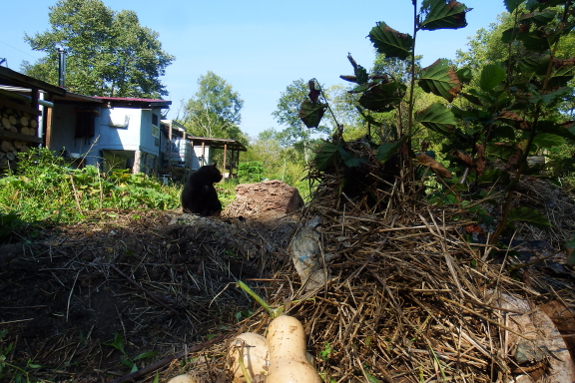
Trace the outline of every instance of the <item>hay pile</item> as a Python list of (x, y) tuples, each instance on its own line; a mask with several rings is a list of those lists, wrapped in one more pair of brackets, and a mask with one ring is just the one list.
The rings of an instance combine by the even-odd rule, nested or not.
[[(420, 186), (406, 181), (396, 165), (384, 168), (369, 160), (355, 173), (351, 189), (342, 188), (346, 170), (312, 174), (321, 184), (312, 202), (304, 212), (299, 230), (312, 220), (321, 222), (316, 228), (319, 253), (317, 271), (323, 273), (325, 282), (312, 288), (300, 279), (291, 263), (276, 273), (270, 285), (267, 301), (272, 306), (284, 306), (287, 313), (301, 319), (308, 335), (308, 349), (315, 357), (316, 367), (326, 382), (422, 382), (451, 381), (474, 382), (509, 382), (521, 374), (541, 375), (550, 371), (550, 353), (534, 361), (525, 363), (517, 357), (509, 336), (523, 337), (511, 317), (520, 311), (502, 303), (511, 299), (526, 300), (533, 308), (549, 300), (559, 300), (568, 308), (575, 304), (575, 296), (572, 281), (560, 279), (559, 284), (551, 285), (548, 275), (532, 265), (544, 263), (544, 259), (527, 265), (507, 252), (481, 243), (472, 244), (464, 238), (467, 227), (477, 227), (468, 212), (457, 205), (434, 206), (424, 201)], [(211, 382), (224, 381), (226, 342), (222, 341), (194, 354), (203, 363), (191, 362), (182, 367), (173, 366), (164, 372), (167, 377), (192, 369)], [(252, 331), (263, 334), (270, 320), (261, 308), (255, 315), (241, 323), (236, 332)], [(554, 226), (552, 242), (562, 240), (573, 227), (555, 216), (553, 220), (563, 222)], [(543, 256), (557, 263), (565, 264), (565, 255), (557, 252)], [(534, 236), (531, 227), (524, 227), (514, 238)], [(561, 200), (565, 211), (573, 211), (572, 203), (562, 195)], [(555, 212), (559, 203), (550, 201), (547, 194), (545, 204)], [(534, 201), (535, 197), (524, 191), (517, 196)], [(514, 276), (507, 273), (510, 264), (515, 271)], [(289, 252), (278, 256), (289, 257)]]

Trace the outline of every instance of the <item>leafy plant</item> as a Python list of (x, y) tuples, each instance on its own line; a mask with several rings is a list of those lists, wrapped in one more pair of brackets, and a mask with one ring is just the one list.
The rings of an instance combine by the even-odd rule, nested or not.
[(63, 160), (52, 152), (44, 148), (30, 150), (28, 153), (19, 153), (20, 165), (16, 172), (12, 172), (0, 179), (0, 206), (1, 222), (0, 235), (4, 236), (17, 225), (34, 222), (74, 222), (85, 218), (87, 212), (105, 209), (127, 209), (131, 210), (158, 209), (172, 209), (178, 207), (180, 203), (179, 199), (180, 189), (174, 185), (167, 185), (143, 174), (132, 174), (125, 171), (113, 171), (108, 174), (101, 174), (97, 168), (90, 166), (80, 169), (70, 169)]
[(124, 356), (120, 362), (131, 369), (130, 373), (137, 371), (138, 369), (136, 362), (138, 360), (151, 358), (155, 356), (158, 352), (145, 352), (138, 355), (132, 358), (129, 356), (125, 350), (125, 345), (123, 337), (119, 333), (115, 333), (113, 342), (107, 343), (103, 343), (104, 345), (112, 347), (117, 350), (121, 352)]
[(263, 163), (259, 161), (252, 161), (248, 162), (243, 162), (239, 164), (238, 169), (238, 176), (240, 183), (254, 183), (261, 182), (264, 178), (264, 170)]
[[(437, 202), (442, 202), (451, 193), (458, 204), (475, 197), (481, 185), (486, 183), (505, 182), (508, 173), (497, 169), (497, 163), (511, 171), (511, 177), (505, 185), (505, 197), (501, 208), (503, 214), (491, 240), (496, 242), (506, 227), (519, 220), (541, 227), (549, 227), (548, 222), (539, 211), (525, 207), (512, 209), (511, 203), (516, 186), (524, 175), (535, 174), (541, 170), (540, 166), (527, 164), (527, 157), (543, 150), (549, 151), (575, 140), (575, 129), (572, 122), (557, 121), (557, 107), (574, 93), (569, 84), (575, 76), (575, 58), (558, 58), (558, 48), (561, 40), (570, 34), (575, 24), (572, 1), (539, 2), (533, 1), (506, 1), (506, 7), (514, 19), (511, 28), (502, 33), (501, 40), (509, 53), (502, 61), (485, 64), (477, 74), (469, 67), (457, 68), (444, 59), (439, 59), (426, 68), (419, 69), (416, 63), (415, 49), (418, 32), (442, 29), (455, 29), (467, 26), (466, 14), (470, 9), (455, 0), (424, 0), (418, 10), (417, 1), (413, 1), (415, 17), (413, 35), (397, 31), (381, 20), (369, 33), (369, 37), (378, 53), (385, 56), (388, 63), (402, 62), (408, 73), (399, 77), (393, 68), (379, 67), (377, 73), (370, 73), (349, 56), (355, 75), (340, 77), (355, 84), (350, 93), (359, 95), (358, 111), (368, 124), (366, 139), (371, 146), (375, 145), (376, 158), (383, 164), (395, 155), (413, 180), (421, 174), (413, 168), (417, 164), (428, 167), (439, 177), (445, 178), (439, 183), (448, 189)], [(316, 155), (315, 166), (317, 170), (325, 172), (335, 168), (361, 169), (370, 153), (357, 155), (358, 151), (351, 152), (341, 135), (335, 134), (330, 142), (326, 141)], [(431, 156), (415, 153), (412, 140), (423, 131), (431, 131), (445, 140), (439, 156), (449, 162), (450, 172)], [(415, 91), (422, 91), (442, 99), (416, 110)], [(395, 111), (398, 117), (394, 126), (380, 125), (374, 115)], [(302, 114), (307, 113), (317, 97), (312, 87), (308, 98), (302, 106)], [(372, 139), (370, 127), (384, 129), (379, 143)]]
[(27, 360), (24, 367), (20, 367), (17, 363), (10, 363), (7, 361), (8, 357), (14, 350), (14, 343), (10, 343), (4, 346), (5, 339), (8, 332), (7, 328), (0, 331), (0, 380), (4, 381), (4, 379), (17, 383), (21, 383), (24, 382), (29, 383), (31, 376), (30, 369), (37, 369), (43, 366), (36, 364), (30, 359)]

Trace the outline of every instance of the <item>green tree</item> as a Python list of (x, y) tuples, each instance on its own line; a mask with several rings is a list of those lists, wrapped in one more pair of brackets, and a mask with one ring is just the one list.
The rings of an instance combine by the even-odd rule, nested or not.
[[(276, 109), (272, 114), (280, 125), (286, 127), (277, 133), (276, 138), (278, 138), (283, 146), (294, 146), (299, 150), (303, 152), (306, 160), (310, 151), (318, 137), (322, 137), (329, 133), (331, 129), (325, 125), (321, 125), (312, 131), (306, 127), (300, 118), (299, 113), (300, 107), (303, 101), (309, 98), (308, 94), (310, 91), (309, 82), (299, 79), (292, 82), (281, 95)], [(324, 97), (327, 97), (324, 92)]]
[(136, 12), (125, 10), (116, 12), (105, 6), (101, 0), (60, 0), (55, 6), (50, 7), (49, 18), (51, 29), (33, 36), (25, 35), (25, 39), (34, 50), (46, 52), (47, 56), (32, 64), (24, 61), (22, 68), (25, 74), (54, 84), (58, 84), (58, 47), (63, 49), (67, 52), (66, 73), (66, 88), (74, 92), (82, 94), (115, 97), (134, 97), (157, 98), (169, 94), (158, 78), (165, 74), (165, 69), (176, 58), (163, 51), (156, 32), (140, 25)]
[(241, 109), (243, 105), (243, 101), (240, 97), (239, 93), (233, 90), (232, 86), (222, 78), (210, 71), (198, 79), (199, 89), (192, 98), (189, 99), (185, 107), (182, 123), (190, 134), (203, 137), (235, 139), (238, 140), (244, 144), (248, 144), (248, 139), (239, 127), (241, 120)]
[[(457, 50), (457, 65), (469, 67), (475, 76), (471, 84), (474, 88), (479, 88), (479, 75), (485, 65), (493, 63), (505, 63), (509, 56), (514, 57), (513, 61), (519, 61), (526, 57), (532, 57), (533, 53), (517, 42), (509, 44), (511, 32), (522, 34), (520, 28), (525, 29), (532, 21), (522, 22), (522, 20), (529, 20), (533, 18), (539, 18), (538, 25), (539, 30), (543, 32), (545, 20), (556, 18), (549, 26), (557, 27), (559, 14), (556, 14), (557, 8), (553, 8), (542, 11), (535, 11), (534, 17), (520, 16), (518, 12), (512, 13), (505, 12), (499, 15), (496, 22), (490, 24), (488, 28), (480, 28), (470, 40), (466, 51)], [(555, 57), (559, 59), (569, 59), (575, 56), (575, 30), (562, 36), (557, 45)], [(544, 112), (548, 115), (554, 115), (555, 120), (562, 120), (561, 114), (570, 114), (573, 119), (575, 107), (575, 96), (572, 94), (563, 98), (562, 102), (554, 109), (549, 109)], [(515, 74), (514, 82), (530, 82), (529, 75), (524, 75), (525, 70)], [(517, 10), (529, 15), (523, 4)], [(575, 81), (570, 81), (569, 85), (573, 88)], [(537, 37), (533, 37), (535, 42)]]

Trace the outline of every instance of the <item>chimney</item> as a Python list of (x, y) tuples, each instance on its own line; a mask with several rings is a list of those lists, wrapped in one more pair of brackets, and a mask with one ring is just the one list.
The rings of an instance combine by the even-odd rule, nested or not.
[(65, 82), (66, 62), (66, 57), (65, 59), (66, 51), (62, 48), (58, 48), (59, 60), (59, 73), (58, 86), (62, 88), (65, 88)]

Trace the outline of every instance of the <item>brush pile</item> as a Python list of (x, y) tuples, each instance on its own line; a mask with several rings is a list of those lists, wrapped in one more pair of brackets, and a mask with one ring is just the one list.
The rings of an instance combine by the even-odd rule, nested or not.
[[(544, 303), (552, 302), (559, 305), (564, 329), (575, 305), (574, 274), (565, 264), (565, 253), (529, 248), (523, 258), (514, 256), (515, 252), (469, 241), (469, 233), (481, 229), (468, 211), (457, 204), (434, 205), (425, 201), (422, 185), (408, 182), (396, 162), (386, 168), (369, 159), (352, 172), (344, 167), (310, 174), (320, 184), (312, 201), (306, 209), (286, 258), (301, 238), (315, 243), (307, 247), (311, 262), (306, 265), (312, 274), (296, 273), (292, 263), (276, 273), (266, 300), (272, 306), (284, 306), (286, 311), (303, 322), (308, 338), (308, 349), (315, 357), (316, 367), (326, 382), (438, 382), (443, 381), (504, 382), (553, 376), (558, 383), (563, 377), (556, 375), (562, 369), (570, 380), (575, 373), (571, 358), (557, 329), (542, 312)], [(269, 322), (268, 315), (260, 311), (242, 323), (238, 332), (251, 331), (263, 333)], [(524, 244), (521, 238), (536, 239), (544, 233), (525, 225), (516, 234), (514, 243)], [(550, 242), (567, 236), (572, 226), (555, 226)], [(517, 203), (533, 203), (536, 199), (526, 183)], [(551, 277), (545, 270), (547, 263), (561, 266), (564, 274)], [(204, 356), (220, 354), (226, 345), (220, 344), (202, 352)], [(547, 319), (545, 331), (532, 323), (541, 314)], [(212, 371), (224, 369), (223, 361), (216, 358), (211, 363)], [(571, 199), (556, 191), (558, 198), (572, 210)], [(558, 203), (548, 200), (541, 206), (556, 209)], [(187, 365), (189, 369), (198, 370), (198, 366)]]

